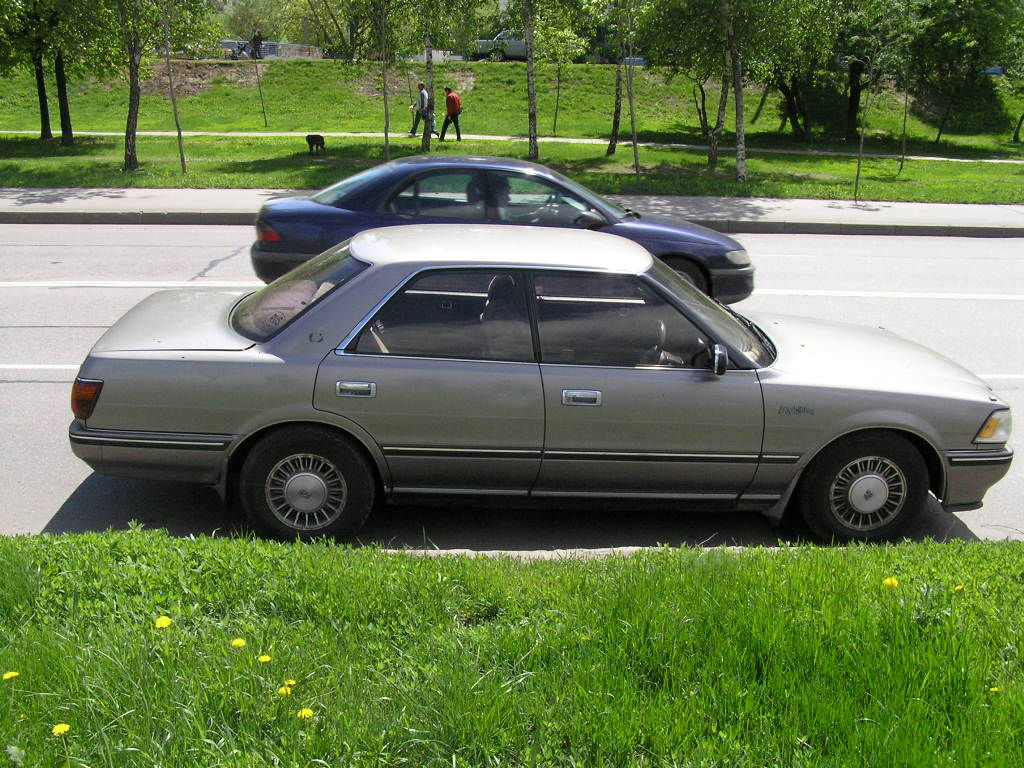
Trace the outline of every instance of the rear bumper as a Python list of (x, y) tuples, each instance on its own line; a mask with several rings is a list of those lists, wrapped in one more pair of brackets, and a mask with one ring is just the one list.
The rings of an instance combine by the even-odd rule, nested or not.
[(115, 476), (214, 484), (219, 481), (227, 455), (227, 449), (236, 436), (230, 435), (198, 434), (89, 429), (76, 419), (69, 427), (69, 439), (73, 453), (100, 474)]
[(745, 267), (722, 269), (709, 269), (711, 295), (716, 299), (726, 304), (740, 301), (750, 296), (754, 288), (754, 273), (756, 268), (752, 265)]
[(959, 450), (946, 452), (947, 470), (947, 485), (943, 506), (950, 511), (961, 511), (978, 508), (981, 504), (985, 493), (1008, 472), (1013, 456), (1013, 449), (1006, 448), (997, 450)]
[(309, 253), (283, 252), (272, 252), (261, 249), (257, 240), (251, 247), (251, 261), (255, 272), (258, 278), (267, 283), (271, 282), (297, 266), (313, 258), (317, 254)]

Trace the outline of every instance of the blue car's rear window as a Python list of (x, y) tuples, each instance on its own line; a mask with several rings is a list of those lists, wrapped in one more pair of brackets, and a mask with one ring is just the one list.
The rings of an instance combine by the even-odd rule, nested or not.
[(327, 205), (335, 205), (344, 197), (392, 172), (390, 164), (383, 164), (366, 170), (348, 177), (312, 195), (310, 200)]

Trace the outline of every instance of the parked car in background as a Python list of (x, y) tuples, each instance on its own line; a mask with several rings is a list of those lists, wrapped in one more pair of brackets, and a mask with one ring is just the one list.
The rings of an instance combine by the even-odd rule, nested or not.
[(734, 239), (691, 222), (633, 211), (618, 206), (543, 165), (512, 159), (483, 157), (418, 155), (390, 162), (351, 176), (309, 197), (284, 198), (268, 201), (260, 210), (256, 221), (257, 239), (250, 250), (256, 275), (268, 283), (302, 262), (365, 229), (413, 223), (519, 224), (601, 231), (631, 239), (666, 262), (699, 289), (725, 303), (738, 302), (752, 293), (754, 268), (745, 249)]
[(513, 59), (525, 60), (527, 58), (526, 45), (522, 35), (505, 30), (499, 33), (492, 39), (479, 39), (475, 41), (476, 57), (482, 59), (490, 58), (498, 60)]
[(1010, 409), (983, 381), (948, 359), (884, 330), (774, 315), (744, 317), (711, 300), (636, 243), (609, 234), (561, 229), (464, 225), (397, 226), (360, 233), (252, 294), (202, 288), (154, 293), (105, 332), (84, 361), (73, 386), (70, 442), (75, 453), (101, 474), (204, 482), (239, 500), (252, 522), (267, 535), (289, 538), (349, 533), (360, 527), (378, 500), (431, 496), (658, 500), (678, 508), (762, 511), (776, 517), (793, 508), (822, 538), (874, 540), (895, 536), (936, 497), (950, 510), (974, 509), (1010, 466)]

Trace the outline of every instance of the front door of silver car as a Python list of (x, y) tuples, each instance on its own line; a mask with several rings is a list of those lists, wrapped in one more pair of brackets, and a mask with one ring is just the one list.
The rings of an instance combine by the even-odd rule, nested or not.
[(328, 355), (319, 368), (314, 395), (314, 407), (344, 416), (361, 426), (377, 440), (387, 461), (395, 492), (428, 493), (488, 492), (526, 494), (537, 475), (543, 438), (544, 405), (539, 370), (536, 364), (521, 274), (513, 271), (460, 269), (430, 270), (412, 279), (383, 305), (338, 352)]
[(732, 502), (753, 479), (761, 448), (764, 420), (760, 387), (754, 370), (728, 370), (721, 376), (712, 372), (712, 341), (638, 276), (540, 272), (534, 274), (533, 291), (539, 335), (546, 415), (545, 449), (535, 495), (644, 496), (710, 502)]

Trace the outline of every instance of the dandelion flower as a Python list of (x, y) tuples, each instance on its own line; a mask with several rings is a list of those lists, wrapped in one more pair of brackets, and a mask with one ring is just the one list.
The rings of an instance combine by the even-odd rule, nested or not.
[(885, 588), (890, 589), (895, 588), (899, 586), (899, 581), (894, 577), (889, 577), (884, 579), (882, 583)]
[(297, 684), (296, 680), (292, 679), (287, 679), (284, 681), (284, 685), (287, 686), (291, 687), (297, 685)]
[(314, 713), (311, 708), (301, 708), (297, 713), (297, 717), (300, 719), (307, 719), (313, 717)]
[(1001, 693), (1003, 689), (999, 686), (994, 686), (989, 688), (989, 691), (993, 693)]
[(271, 662), (272, 658), (269, 654), (263, 654), (257, 657), (257, 661), (260, 663), (266, 663)]
[(3, 673), (2, 678), (5, 681), (13, 679), (19, 676), (21, 674), (16, 671), (8, 671)]
[(52, 734), (56, 736), (61, 736), (69, 732), (71, 728), (69, 724), (65, 723), (57, 723), (51, 730)]
[(246, 646), (246, 640), (242, 638), (238, 637), (233, 639), (230, 643), (231, 647), (236, 648), (242, 648)]
[(282, 696), (286, 696), (291, 695), (292, 691), (291, 687), (287, 685), (283, 685), (277, 689), (277, 693)]
[(965, 586), (963, 584), (959, 584), (954, 587), (954, 592), (962, 592), (965, 590)]
[(155, 619), (154, 623), (156, 628), (160, 629), (164, 629), (169, 627), (173, 624), (173, 620), (169, 617), (165, 615), (161, 615)]

